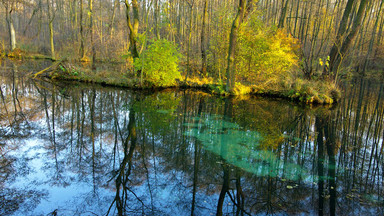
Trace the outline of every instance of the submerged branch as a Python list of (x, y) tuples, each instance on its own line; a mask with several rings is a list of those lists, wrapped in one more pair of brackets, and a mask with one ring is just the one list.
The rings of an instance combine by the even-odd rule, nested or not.
[(29, 75), (28, 73), (28, 76), (33, 76), (31, 77), (35, 79), (38, 76), (46, 72), (51, 69), (55, 70), (63, 61), (64, 60), (62, 60), (55, 62), (55, 63), (48, 67), (34, 74), (33, 73), (32, 71)]

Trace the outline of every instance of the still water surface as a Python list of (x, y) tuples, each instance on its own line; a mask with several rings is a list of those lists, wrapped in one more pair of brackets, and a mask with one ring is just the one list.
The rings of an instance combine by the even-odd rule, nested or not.
[(44, 61), (25, 64), (11, 62), (1, 62), (0, 161), (0, 215), (130, 215), (344, 215), (384, 215), (383, 185), (383, 120), (384, 110), (383, 85), (374, 82), (358, 80), (345, 85), (345, 96), (338, 105), (330, 107), (312, 107), (300, 105), (283, 100), (272, 100), (253, 97), (233, 98), (220, 98), (203, 92), (188, 90), (183, 91), (171, 90), (156, 92), (139, 92), (122, 89), (62, 82), (55, 83), (28, 79), (25, 74), (45, 67)]

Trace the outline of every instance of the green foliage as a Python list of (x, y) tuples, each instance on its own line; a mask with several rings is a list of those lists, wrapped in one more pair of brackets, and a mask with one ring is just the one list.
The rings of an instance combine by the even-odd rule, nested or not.
[(59, 69), (60, 68), (62, 72), (66, 72), (66, 69), (61, 65), (59, 65)]
[(156, 40), (150, 41), (149, 47), (140, 54), (140, 58), (135, 59), (134, 62), (135, 70), (142, 71), (145, 81), (151, 85), (158, 86), (170, 86), (174, 85), (177, 79), (181, 79), (181, 75), (178, 66), (180, 55), (176, 45), (164, 39), (160, 40)]
[(80, 73), (76, 71), (72, 71), (72, 75), (74, 76), (78, 76), (79, 74)]
[(226, 86), (222, 83), (218, 83), (220, 84), (210, 84), (209, 87), (211, 91), (213, 94), (226, 95), (227, 93), (225, 89)]
[[(180, 101), (180, 97), (177, 97), (175, 93), (163, 92), (158, 93), (147, 97), (146, 98), (135, 103), (133, 107), (136, 112), (141, 114), (143, 119), (147, 120), (141, 125), (138, 127), (142, 127), (154, 134), (160, 133), (165, 135), (170, 132), (171, 123), (175, 118), (177, 114), (176, 110), (179, 105)], [(130, 105), (125, 105), (124, 108), (129, 110)]]
[(80, 74), (83, 75), (83, 72), (79, 72), (79, 69), (74, 67), (70, 67), (68, 68), (60, 64), (58, 67), (58, 69), (65, 74), (69, 75), (71, 77), (75, 76), (79, 76)]

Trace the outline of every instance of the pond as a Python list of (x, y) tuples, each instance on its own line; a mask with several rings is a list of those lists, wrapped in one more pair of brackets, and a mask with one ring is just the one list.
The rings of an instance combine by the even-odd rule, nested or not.
[(301, 105), (284, 100), (253, 97), (222, 98), (195, 90), (136, 91), (76, 83), (33, 80), (24, 75), (45, 67), (49, 63), (43, 62), (22, 63), (5, 61), (1, 63), (0, 140), (0, 215), (238, 215), (384, 215), (383, 184), (384, 161), (383, 157), (384, 109), (383, 84), (365, 80), (355, 80), (344, 85), (345, 93), (339, 104), (330, 107)]

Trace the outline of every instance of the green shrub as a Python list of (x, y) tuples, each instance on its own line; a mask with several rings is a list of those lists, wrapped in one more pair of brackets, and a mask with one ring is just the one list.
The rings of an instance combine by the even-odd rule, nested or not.
[(151, 85), (158, 86), (170, 86), (174, 85), (177, 79), (181, 79), (181, 75), (178, 66), (180, 54), (175, 44), (164, 39), (160, 40), (154, 40), (149, 42), (150, 44), (147, 49), (140, 54), (140, 58), (135, 59), (134, 62), (135, 69), (138, 71), (142, 71), (144, 77), (144, 81)]

